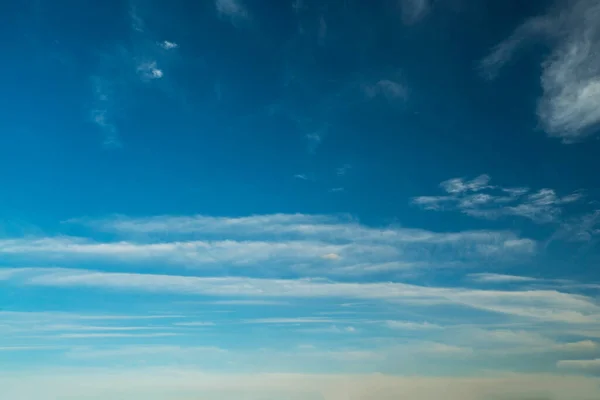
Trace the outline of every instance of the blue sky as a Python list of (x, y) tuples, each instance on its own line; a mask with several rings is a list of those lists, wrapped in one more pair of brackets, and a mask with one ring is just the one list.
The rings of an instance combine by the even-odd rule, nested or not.
[(586, 400), (600, 397), (600, 275), (600, 190), (597, 177), (600, 129), (600, 4), (597, 0), (557, 1), (390, 0), (386, 1), (335, 0), (66, 1), (31, 0), (0, 5), (4, 43), (0, 79), (3, 88), (0, 145), (1, 188), (0, 215), (0, 387), (14, 399), (94, 398), (195, 399), (391, 399), (399, 393), (419, 399), (506, 399), (529, 398)]

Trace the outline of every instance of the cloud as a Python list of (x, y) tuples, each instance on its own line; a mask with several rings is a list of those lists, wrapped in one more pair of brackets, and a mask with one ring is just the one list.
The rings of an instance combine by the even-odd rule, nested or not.
[(345, 176), (347, 173), (352, 167), (350, 164), (344, 164), (343, 166), (336, 169), (336, 175), (341, 176)]
[(127, 346), (118, 346), (103, 348), (85, 347), (87, 348), (75, 348), (69, 351), (66, 355), (69, 359), (85, 360), (102, 358), (121, 359), (136, 357), (164, 355), (184, 357), (195, 357), (204, 356), (212, 354), (222, 354), (227, 352), (226, 350), (216, 347), (190, 346), (158, 345), (131, 345)]
[(217, 300), (211, 302), (211, 304), (220, 305), (248, 306), (275, 306), (290, 305), (289, 302), (278, 301), (260, 300)]
[(420, 323), (418, 322), (402, 321), (390, 320), (385, 322), (386, 326), (392, 329), (405, 330), (423, 330), (438, 329), (443, 328), (438, 325), (425, 322)]
[(600, 358), (595, 359), (583, 360), (561, 360), (557, 362), (557, 368), (574, 369), (600, 369)]
[(567, 221), (563, 222), (560, 228), (553, 237), (575, 242), (589, 242), (600, 236), (600, 210), (596, 210), (592, 212), (579, 217), (568, 219)]
[(408, 96), (408, 92), (405, 86), (397, 82), (388, 79), (384, 79), (372, 84), (363, 86), (363, 91), (367, 98), (373, 98), (377, 96), (382, 96), (389, 100), (399, 99), (406, 100)]
[(100, 128), (104, 135), (103, 144), (110, 148), (117, 148), (122, 146), (119, 139), (118, 130), (115, 123), (113, 114), (114, 102), (112, 86), (109, 81), (99, 76), (94, 76), (91, 80), (93, 91), (93, 107), (90, 113), (91, 121)]
[(443, 182), (439, 185), (447, 194), (436, 196), (420, 196), (412, 199), (413, 204), (417, 205), (427, 210), (442, 211), (458, 211), (473, 217), (488, 219), (495, 219), (503, 217), (520, 217), (529, 219), (537, 223), (545, 223), (556, 222), (561, 216), (564, 206), (577, 202), (583, 197), (581, 193), (574, 193), (561, 197), (556, 194), (554, 190), (545, 188), (532, 193), (529, 188), (493, 186), (489, 184), (490, 179), (488, 175), (481, 175), (470, 181), (463, 178), (454, 178)]
[(491, 188), (489, 185), (490, 177), (484, 174), (477, 177), (470, 181), (466, 181), (462, 178), (454, 178), (443, 182), (439, 185), (447, 192), (451, 194), (458, 194), (466, 192), (476, 192), (480, 191), (484, 189)]
[[(281, 271), (285, 268), (292, 269), (297, 273), (322, 276), (347, 272), (351, 275), (384, 273), (393, 269), (415, 267), (448, 268), (491, 259), (495, 262), (509, 263), (521, 257), (535, 254), (537, 243), (508, 231), (488, 231), (436, 232), (391, 226), (381, 227), (369, 227), (342, 216), (287, 214), (272, 214), (243, 217), (165, 216), (133, 219), (119, 216), (107, 219), (89, 220), (72, 220), (68, 222), (83, 224), (93, 229), (116, 233), (128, 240), (98, 242), (83, 238), (65, 237), (8, 239), (0, 240), (0, 252), (18, 258), (44, 258), (66, 260), (80, 260), (94, 258), (105, 261), (156, 262), (194, 267), (256, 267)], [(334, 268), (330, 261), (336, 257)]]
[(107, 42), (102, 51), (94, 51), (93, 68), (90, 79), (92, 96), (89, 112), (91, 122), (100, 128), (104, 134), (104, 145), (108, 147), (122, 147), (119, 126), (121, 120), (127, 117), (127, 112), (134, 103), (136, 107), (145, 100), (136, 96), (138, 86), (148, 84), (159, 79), (162, 81), (161, 85), (152, 85), (157, 94), (167, 95), (171, 99), (182, 99), (178, 90), (168, 73), (170, 67), (178, 62), (179, 58), (172, 50), (178, 47), (178, 43), (159, 39), (153, 31), (153, 26), (145, 22), (143, 15), (158, 12), (154, 8), (137, 1), (131, 0), (129, 4), (129, 29), (117, 40)]
[(472, 280), (479, 283), (513, 283), (534, 282), (539, 280), (531, 277), (518, 276), (514, 275), (508, 275), (492, 273), (474, 273), (467, 276)]
[(213, 322), (207, 321), (193, 321), (191, 322), (182, 322), (174, 323), (175, 326), (196, 327), (214, 326), (217, 325)]
[(310, 318), (296, 317), (294, 318), (263, 318), (246, 320), (245, 323), (256, 324), (315, 324), (332, 323), (337, 321), (331, 319), (325, 318)]
[(178, 48), (180, 46), (176, 43), (165, 40), (161, 42), (160, 41), (159, 46), (166, 50), (170, 50)]
[(341, 259), (340, 255), (335, 253), (329, 253), (322, 256), (323, 259), (332, 260), (337, 260)]
[(90, 288), (131, 292), (174, 293), (181, 295), (196, 295), (226, 297), (241, 296), (266, 299), (305, 298), (357, 299), (384, 302), (395, 304), (424, 305), (446, 305), (469, 308), (493, 313), (509, 315), (532, 321), (549, 321), (587, 324), (600, 322), (600, 307), (589, 297), (552, 290), (503, 291), (497, 290), (477, 290), (456, 287), (452, 288), (423, 286), (401, 283), (350, 283), (305, 279), (297, 280), (226, 277), (205, 278), (185, 276), (127, 273), (113, 273), (96, 271), (54, 268), (21, 268), (20, 273), (8, 281), (12, 285), (73, 288)]
[(335, 188), (331, 188), (329, 191), (329, 192), (334, 193), (343, 192), (344, 190), (344, 188), (342, 187), (337, 187)]
[(148, 61), (142, 63), (137, 66), (137, 72), (142, 78), (146, 80), (159, 79), (163, 77), (163, 71), (157, 67), (157, 61)]
[(240, 0), (215, 0), (215, 6), (217, 11), (219, 15), (229, 17), (235, 24), (235, 22), (249, 19), (249, 15), (248, 11), (245, 7)]
[(251, 237), (259, 234), (268, 237), (274, 235), (280, 238), (306, 239), (339, 242), (345, 241), (389, 244), (412, 243), (446, 244), (472, 242), (487, 244), (499, 243), (503, 246), (505, 242), (519, 239), (516, 235), (505, 231), (469, 231), (441, 233), (419, 229), (401, 228), (395, 226), (371, 227), (359, 223), (348, 217), (332, 215), (288, 214), (266, 214), (232, 218), (199, 215), (187, 216), (163, 216), (136, 218), (118, 216), (102, 219), (74, 219), (65, 222), (76, 224), (82, 224), (101, 231), (125, 234), (166, 234), (170, 236), (177, 235), (226, 235), (232, 237)]
[(310, 153), (314, 154), (321, 143), (322, 139), (322, 135), (317, 132), (312, 132), (314, 133), (306, 134), (305, 137), (308, 143), (308, 149)]
[(486, 78), (490, 79), (494, 79), (502, 68), (513, 58), (516, 52), (535, 40), (542, 38), (551, 32), (552, 28), (552, 20), (546, 17), (536, 17), (530, 19), (516, 29), (509, 38), (500, 43), (493, 48), (491, 53), (481, 60), (479, 67)]
[(404, 23), (409, 25), (418, 22), (426, 16), (429, 12), (431, 8), (431, 0), (398, 0), (402, 11), (402, 18)]
[(161, 333), (110, 333), (103, 332), (99, 333), (65, 333), (52, 336), (44, 336), (48, 338), (67, 339), (86, 339), (95, 338), (99, 339), (114, 338), (143, 338), (164, 337), (168, 337), (177, 336), (180, 334), (174, 333), (169, 333), (165, 332)]
[(308, 177), (304, 174), (297, 174), (293, 176), (296, 179), (304, 180), (308, 180)]
[(510, 37), (495, 47), (490, 55), (482, 61), (482, 67), (492, 78), (498, 70), (512, 58), (516, 50), (540, 37), (544, 39), (551, 45), (552, 51), (542, 64), (541, 86), (543, 91), (537, 107), (537, 114), (541, 125), (549, 136), (561, 138), (566, 144), (579, 141), (597, 132), (600, 121), (600, 110), (597, 106), (600, 100), (600, 27), (596, 22), (600, 16), (600, 4), (595, 0), (577, 0), (573, 1), (558, 1), (548, 14), (532, 18), (516, 29)]

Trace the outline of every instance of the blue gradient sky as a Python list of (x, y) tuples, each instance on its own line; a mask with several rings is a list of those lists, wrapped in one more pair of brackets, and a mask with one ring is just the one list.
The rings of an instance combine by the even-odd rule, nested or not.
[(587, 400), (600, 397), (599, 205), (600, 47), (600, 3), (596, 0), (517, 1), (431, 0), (333, 0), (63, 1), (30, 0), (0, 5), (4, 58), (1, 64), (0, 167), (3, 172), (0, 201), (0, 388), (16, 399), (64, 398), (231, 399), (390, 399), (401, 393), (416, 399), (474, 400), (530, 398)]

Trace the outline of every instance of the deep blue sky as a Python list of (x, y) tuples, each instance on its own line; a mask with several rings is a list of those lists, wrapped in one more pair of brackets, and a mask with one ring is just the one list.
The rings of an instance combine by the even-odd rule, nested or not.
[[(391, 0), (222, 0), (124, 1), (28, 0), (0, 4), (2, 48), (0, 112), (0, 283), (0, 327), (10, 333), (0, 340), (0, 359), (24, 368), (106, 366), (144, 354), (150, 367), (190, 366), (220, 372), (371, 373), (470, 377), (483, 367), (498, 372), (598, 375), (598, 349), (593, 331), (600, 328), (598, 296), (600, 144), (600, 5), (597, 0), (557, 1)], [(201, 346), (214, 348), (206, 363), (180, 358)], [(157, 319), (151, 330), (139, 330), (140, 315)], [(23, 382), (15, 378), (15, 397), (25, 398)], [(383, 354), (394, 354), (411, 362), (396, 364)], [(39, 329), (29, 340), (18, 332)], [(65, 321), (48, 325), (58, 312)], [(136, 372), (140, 364), (121, 364)], [(191, 304), (202, 304), (202, 317)], [(130, 337), (106, 332), (134, 332)], [(259, 346), (264, 360), (255, 362)]]

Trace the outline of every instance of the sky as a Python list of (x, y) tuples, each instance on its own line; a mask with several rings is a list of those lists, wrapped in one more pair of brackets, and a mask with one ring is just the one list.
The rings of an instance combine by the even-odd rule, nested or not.
[(600, 398), (600, 157), (600, 1), (596, 0), (170, 0), (58, 0), (27, 0), (0, 4), (2, 38), (0, 147), (0, 393), (11, 399), (293, 400), (435, 400), (590, 400)]

